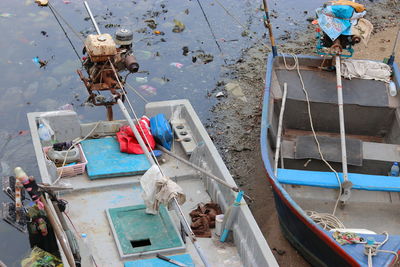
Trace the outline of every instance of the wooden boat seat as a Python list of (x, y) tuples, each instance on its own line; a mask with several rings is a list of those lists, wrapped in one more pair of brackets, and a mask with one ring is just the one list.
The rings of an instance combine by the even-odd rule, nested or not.
[[(296, 138), (295, 159), (307, 159), (311, 158), (316, 159), (321, 159), (314, 137), (312, 136), (299, 136)], [(341, 147), (341, 142), (340, 138), (331, 137), (323, 136), (318, 136), (318, 138), (324, 158), (328, 161), (338, 162), (342, 162)], [(350, 139), (346, 139), (347, 157), (347, 162), (349, 165), (362, 166), (363, 164), (362, 140)]]
[[(338, 189), (339, 187), (337, 179), (333, 172), (328, 172), (310, 171), (290, 169), (282, 169), (278, 168), (278, 181), (283, 184), (309, 186)], [(385, 176), (379, 175), (372, 175), (353, 173), (349, 173), (348, 176), (349, 180), (353, 183), (353, 189), (375, 191), (400, 192), (400, 177)], [(338, 173), (341, 178), (343, 173)]]

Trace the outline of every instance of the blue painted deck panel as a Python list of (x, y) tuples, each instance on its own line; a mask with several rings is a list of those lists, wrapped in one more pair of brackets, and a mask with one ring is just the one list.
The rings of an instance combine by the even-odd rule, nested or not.
[[(282, 169), (278, 168), (278, 180), (280, 183), (297, 185), (321, 187), (326, 188), (339, 188), (337, 178), (333, 172), (329, 172), (309, 171), (289, 169)], [(348, 178), (353, 184), (353, 189), (376, 191), (400, 192), (400, 177), (361, 174), (353, 173), (349, 173)], [(342, 180), (342, 173), (339, 173), (339, 176)]]
[[(153, 258), (149, 259), (145, 259), (127, 262), (124, 265), (124, 267), (176, 267), (176, 265), (157, 258)], [(191, 257), (189, 254), (182, 254), (180, 255), (172, 255), (174, 256), (164, 255), (167, 256), (167, 257), (180, 262), (188, 266), (194, 267), (195, 266)]]
[[(344, 250), (356, 260), (362, 266), (368, 266), (368, 257), (364, 253), (364, 244), (347, 244), (342, 246), (341, 246)], [(372, 257), (373, 266), (390, 266), (390, 264), (393, 260), (395, 256), (393, 254), (389, 253), (378, 252), (378, 254)], [(379, 250), (384, 250), (393, 251), (397, 253), (400, 248), (400, 236), (396, 235), (389, 235), (389, 239)], [(383, 242), (386, 236), (384, 235), (362, 234), (357, 234), (365, 239), (371, 237), (377, 242)], [(333, 232), (327, 232), (328, 235), (333, 238), (332, 236)]]
[(150, 165), (145, 155), (129, 154), (120, 152), (118, 141), (112, 137), (106, 138), (85, 140), (81, 142), (82, 147), (88, 162), (86, 168), (89, 179), (107, 178), (112, 177), (124, 176), (142, 174), (150, 168)]

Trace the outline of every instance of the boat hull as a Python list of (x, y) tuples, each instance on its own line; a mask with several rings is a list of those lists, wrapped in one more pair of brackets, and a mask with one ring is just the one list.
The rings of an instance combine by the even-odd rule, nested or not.
[(267, 175), (267, 177), (272, 186), (277, 213), (281, 229), (284, 235), (289, 241), (303, 256), (308, 262), (314, 266), (359, 266), (348, 254), (342, 251), (338, 250), (330, 244), (332, 240), (321, 230), (312, 225), (300, 214), (297, 211), (283, 195), (277, 187), (274, 181)]
[[(360, 266), (361, 264), (341, 247), (338, 243), (329, 236), (327, 232), (310, 219), (302, 209), (291, 197), (284, 188), (274, 177), (272, 166), (272, 152), (269, 143), (271, 141), (269, 131), (271, 130), (270, 113), (272, 109), (269, 105), (271, 86), (273, 77), (274, 57), (270, 53), (267, 63), (266, 83), (264, 96), (262, 116), (260, 142), (262, 155), (266, 176), (272, 187), (278, 217), (282, 231), (286, 237), (291, 243), (304, 257), (309, 262), (315, 266)], [(395, 80), (398, 85), (399, 70), (398, 66), (394, 63), (393, 70)], [(298, 56), (299, 59), (307, 61), (319, 60), (318, 57), (306, 56)], [(390, 262), (385, 265), (392, 265), (394, 262)]]

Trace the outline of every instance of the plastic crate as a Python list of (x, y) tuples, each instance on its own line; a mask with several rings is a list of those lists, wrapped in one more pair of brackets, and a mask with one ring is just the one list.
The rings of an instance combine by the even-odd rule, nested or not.
[[(88, 162), (87, 160), (80, 144), (77, 145), (80, 153), (80, 162), (70, 166), (58, 167), (57, 168), (57, 175), (60, 175), (61, 171), (63, 169), (61, 177), (63, 178), (66, 177), (71, 177), (79, 175), (84, 173), (86, 165)], [(43, 150), (45, 157), (49, 160), (51, 160), (47, 157), (47, 153), (51, 146), (47, 146), (49, 147), (44, 147)]]

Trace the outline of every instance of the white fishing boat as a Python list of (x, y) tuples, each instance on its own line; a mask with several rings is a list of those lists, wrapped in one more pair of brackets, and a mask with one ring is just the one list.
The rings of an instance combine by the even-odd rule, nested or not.
[[(81, 124), (75, 111), (36, 112), (27, 114), (42, 182), (70, 189), (58, 191), (58, 198), (68, 202), (67, 213), (71, 221), (65, 219), (64, 213), (57, 212), (48, 197), (46, 207), (50, 207), (57, 224), (63, 226), (57, 239), (65, 266), (75, 266), (75, 249), (80, 254), (81, 266), (144, 266), (138, 264), (150, 264), (148, 266), (161, 266), (162, 260), (155, 258), (157, 253), (167, 255), (186, 266), (275, 266), (278, 265), (244, 199), (224, 217), (232, 219), (231, 232), (229, 242), (220, 242), (220, 233), (213, 229), (211, 238), (196, 238), (190, 228), (191, 219), (189, 213), (200, 204), (212, 202), (217, 203), (225, 214), (238, 195), (236, 185), (215, 147), (188, 100), (174, 100), (146, 104), (145, 115), (150, 118), (158, 114), (164, 114), (172, 126), (175, 136), (170, 153), (165, 153), (152, 167), (145, 155), (125, 155), (122, 159), (115, 155), (122, 154), (114, 137), (120, 126), (130, 124), (127, 120), (104, 121)], [(81, 174), (70, 177), (57, 178), (61, 176), (44, 152), (48, 144), (39, 138), (39, 125), (42, 121), (55, 132), (53, 138), (60, 142), (79, 140), (87, 161), (86, 171)], [(144, 180), (149, 178), (149, 168), (161, 170), (162, 176), (176, 183), (186, 196), (186, 201), (181, 205), (177, 204), (182, 200), (176, 193), (169, 201), (171, 209), (161, 206), (157, 214), (147, 214), (145, 202), (142, 197)], [(199, 171), (176, 157), (177, 155), (202, 169)], [(76, 239), (79, 247), (75, 248), (70, 239)]]

